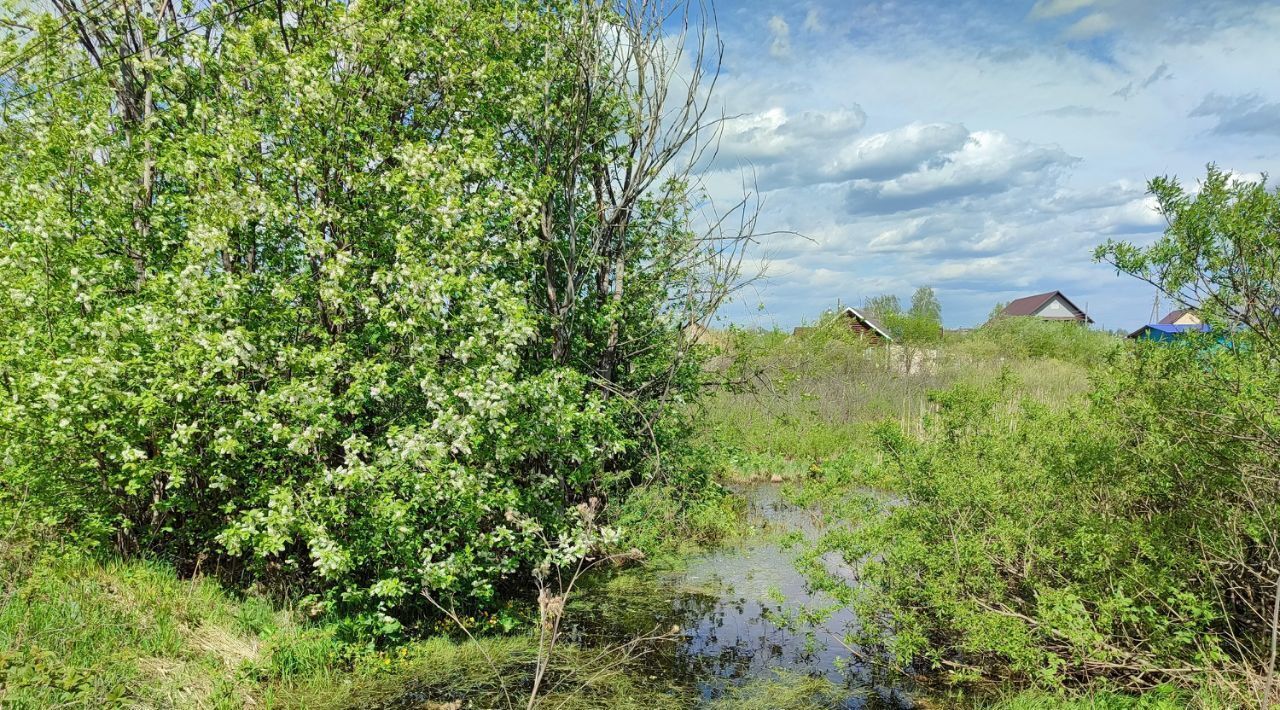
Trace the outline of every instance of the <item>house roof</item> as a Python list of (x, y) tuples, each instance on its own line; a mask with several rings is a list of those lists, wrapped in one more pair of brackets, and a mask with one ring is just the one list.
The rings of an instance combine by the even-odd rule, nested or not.
[(1158, 324), (1174, 324), (1178, 320), (1189, 313), (1192, 313), (1191, 309), (1178, 309), (1170, 312), (1159, 321)]
[(879, 323), (873, 315), (868, 312), (864, 313), (851, 307), (846, 307), (845, 314), (853, 316), (865, 324), (887, 340), (892, 342), (893, 338), (885, 327)]
[(1171, 324), (1160, 323), (1156, 324), (1147, 324), (1129, 334), (1128, 338), (1136, 338), (1149, 330), (1172, 335), (1188, 332), (1209, 332), (1212, 328), (1207, 324)]
[(1002, 315), (1017, 316), (1034, 316), (1046, 305), (1056, 297), (1062, 300), (1073, 311), (1083, 317), (1086, 322), (1093, 323), (1091, 318), (1060, 291), (1054, 291), (1020, 298), (1010, 302), (1002, 311)]

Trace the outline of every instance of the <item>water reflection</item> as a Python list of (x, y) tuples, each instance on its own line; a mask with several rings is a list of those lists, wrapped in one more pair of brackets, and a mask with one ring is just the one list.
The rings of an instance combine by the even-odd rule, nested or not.
[[(909, 708), (914, 706), (904, 688), (878, 677), (839, 641), (857, 619), (824, 594), (810, 589), (793, 565), (799, 550), (785, 542), (787, 532), (811, 539), (819, 533), (814, 515), (783, 502), (777, 486), (755, 486), (742, 491), (751, 501), (753, 522), (767, 532), (741, 545), (726, 547), (696, 558), (680, 571), (633, 570), (595, 578), (570, 604), (568, 636), (587, 645), (616, 643), (677, 624), (683, 630), (675, 643), (654, 644), (642, 661), (651, 673), (696, 690), (704, 700), (716, 699), (731, 687), (750, 680), (771, 678), (775, 670), (823, 676), (842, 687), (845, 695), (836, 706), (851, 708)], [(810, 623), (801, 619), (796, 612), (807, 608), (828, 610)]]

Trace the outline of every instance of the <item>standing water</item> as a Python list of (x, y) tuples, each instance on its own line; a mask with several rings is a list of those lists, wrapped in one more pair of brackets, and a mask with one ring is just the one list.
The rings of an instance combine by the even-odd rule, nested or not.
[(678, 626), (676, 640), (653, 645), (640, 661), (648, 673), (694, 691), (702, 702), (713, 701), (742, 685), (809, 676), (829, 680), (828, 706), (843, 708), (912, 708), (914, 704), (902, 686), (880, 682), (854, 649), (847, 648), (841, 640), (856, 620), (848, 610), (838, 607), (828, 595), (811, 589), (795, 566), (800, 547), (788, 543), (797, 539), (814, 540), (819, 533), (816, 514), (783, 501), (777, 485), (758, 485), (739, 491), (749, 502), (754, 533), (743, 542), (692, 558), (676, 571), (633, 570), (597, 576), (578, 592), (566, 616), (570, 637), (586, 645), (618, 643)]

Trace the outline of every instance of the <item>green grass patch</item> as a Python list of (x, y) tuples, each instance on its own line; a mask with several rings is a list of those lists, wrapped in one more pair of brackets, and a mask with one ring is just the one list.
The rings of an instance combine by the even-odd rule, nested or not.
[(775, 671), (772, 677), (754, 679), (742, 685), (729, 689), (726, 694), (709, 705), (712, 710), (803, 710), (811, 708), (842, 707), (847, 699), (848, 692), (825, 678), (781, 671)]
[(1203, 710), (1227, 710), (1236, 706), (1219, 697), (1209, 688), (1193, 691), (1165, 685), (1136, 694), (1103, 689), (1052, 692), (1043, 690), (1011, 691), (993, 699), (977, 700), (967, 700), (957, 697), (952, 699), (964, 706), (985, 710), (1185, 710), (1189, 708), (1197, 708)]
[(77, 556), (62, 557), (47, 555), (26, 560), (21, 566), (7, 570), (4, 581), (4, 603), (0, 611), (0, 704), (11, 708), (60, 706), (106, 707), (128, 703), (159, 707), (242, 707), (252, 699), (244, 671), (270, 661), (269, 649), (275, 636), (296, 623), (288, 612), (275, 610), (267, 601), (258, 598), (234, 599), (209, 579), (179, 580), (166, 565), (144, 561), (99, 561)]
[(636, 547), (652, 557), (675, 557), (714, 545), (738, 536), (745, 531), (746, 509), (744, 501), (716, 483), (691, 488), (660, 484), (634, 489), (621, 504), (616, 514), (616, 523), (623, 529), (623, 545)]
[[(143, 707), (148, 708), (289, 708), (450, 707), (449, 702), (464, 701), (466, 707), (526, 707), (538, 645), (529, 627), (511, 635), (477, 635), (474, 640), (441, 634), (382, 649), (344, 643), (334, 622), (309, 620), (301, 611), (259, 596), (233, 594), (209, 578), (181, 579), (165, 564), (142, 560), (97, 559), (36, 552), (32, 546), (0, 542), (0, 688), (0, 707), (10, 709)], [(634, 658), (613, 648), (582, 648), (564, 642), (555, 649), (538, 707), (589, 708), (652, 708), (684, 705), (690, 691), (637, 671)], [(629, 576), (602, 578), (606, 584), (619, 584), (619, 596), (633, 598), (643, 590), (627, 590)], [(585, 613), (575, 604), (570, 613)]]

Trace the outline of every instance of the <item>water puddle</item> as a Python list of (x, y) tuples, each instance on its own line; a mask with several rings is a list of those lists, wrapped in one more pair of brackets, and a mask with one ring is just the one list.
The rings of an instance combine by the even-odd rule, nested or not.
[(832, 609), (830, 597), (810, 589), (793, 563), (800, 552), (787, 538), (813, 538), (819, 533), (815, 514), (784, 502), (777, 485), (758, 485), (739, 491), (750, 500), (752, 521), (759, 531), (744, 542), (693, 558), (679, 570), (636, 569), (597, 575), (575, 595), (566, 618), (568, 637), (587, 646), (615, 644), (676, 626), (680, 629), (674, 641), (652, 644), (640, 661), (646, 673), (693, 692), (703, 701), (716, 700), (737, 686), (782, 677), (818, 677), (828, 679), (838, 691), (829, 707), (877, 709), (915, 707), (901, 678), (882, 679), (840, 640), (856, 620), (849, 611), (840, 609), (808, 619), (800, 614), (805, 609)]

